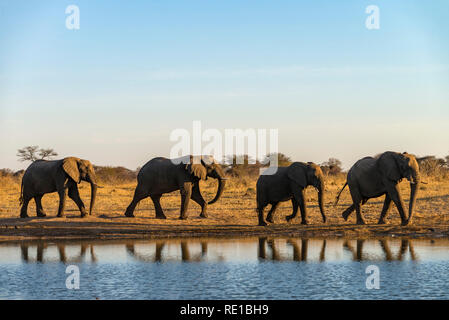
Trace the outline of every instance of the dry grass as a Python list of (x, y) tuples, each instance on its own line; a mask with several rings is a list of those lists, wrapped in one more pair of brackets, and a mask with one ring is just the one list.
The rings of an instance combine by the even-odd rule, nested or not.
[[(125, 183), (107, 184), (98, 191), (97, 201), (94, 216), (81, 219), (75, 219), (70, 221), (97, 222), (124, 222), (141, 223), (155, 225), (167, 225), (223, 226), (227, 225), (240, 226), (257, 225), (256, 204), (256, 177), (243, 176), (230, 178), (221, 199), (208, 208), (209, 219), (199, 219), (200, 207), (191, 200), (188, 212), (190, 218), (186, 221), (179, 220), (180, 197), (178, 192), (164, 195), (161, 202), (168, 220), (154, 219), (154, 207), (152, 201), (148, 198), (142, 201), (135, 210), (136, 219), (127, 218), (122, 215), (132, 198), (136, 183)], [(449, 181), (435, 177), (424, 177), (428, 184), (421, 186), (413, 221), (413, 225), (444, 225), (449, 223)], [(334, 208), (333, 204), (337, 193), (345, 182), (345, 175), (328, 177), (326, 184), (326, 194), (325, 203), (329, 225), (353, 224), (355, 220), (355, 213), (346, 222), (341, 218), (341, 214), (351, 203), (348, 188), (343, 192), (339, 205)], [(9, 218), (17, 218), (19, 214), (19, 207), (20, 179), (8, 176), (0, 177), (0, 225)], [(49, 194), (43, 197), (43, 205), (49, 221), (65, 221), (79, 216), (79, 212), (74, 203), (68, 198), (66, 209), (67, 218), (59, 219), (55, 217), (57, 212), (58, 200), (57, 194)], [(376, 224), (382, 207), (383, 198), (371, 199), (363, 208), (363, 216), (368, 224)], [(309, 212), (308, 222), (315, 225), (322, 225), (321, 218), (317, 205), (317, 195), (313, 187), (306, 190)], [(288, 201), (280, 205), (275, 217), (276, 224), (286, 224), (285, 217), (291, 213), (291, 203)], [(217, 186), (215, 180), (211, 179), (201, 183), (202, 193), (206, 199), (213, 199)], [(80, 186), (80, 192), (87, 208), (90, 198), (90, 186), (83, 182)], [(396, 209), (393, 205), (387, 220), (388, 224), (400, 224), (400, 219)], [(409, 188), (407, 183), (403, 182), (400, 188), (408, 206)], [(28, 213), (31, 217), (35, 217), (35, 205), (33, 200), (30, 204)], [(301, 223), (299, 215), (292, 223), (293, 225)]]

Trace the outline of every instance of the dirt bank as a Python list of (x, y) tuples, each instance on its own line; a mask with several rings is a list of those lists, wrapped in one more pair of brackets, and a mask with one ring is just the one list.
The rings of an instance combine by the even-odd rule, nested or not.
[[(349, 191), (344, 192), (338, 206), (333, 205), (336, 195), (344, 183), (344, 179), (329, 178), (326, 185), (325, 208), (328, 222), (323, 226), (317, 202), (317, 194), (313, 188), (308, 188), (306, 194), (309, 226), (302, 226), (299, 215), (289, 225), (284, 218), (292, 213), (292, 209), (290, 201), (280, 204), (274, 218), (275, 224), (264, 227), (257, 227), (256, 200), (256, 180), (230, 179), (220, 201), (208, 207), (208, 219), (199, 219), (200, 207), (192, 201), (189, 207), (187, 220), (179, 220), (180, 197), (178, 192), (164, 195), (161, 201), (167, 220), (154, 219), (154, 206), (149, 198), (140, 202), (135, 212), (136, 218), (126, 218), (123, 214), (133, 195), (135, 184), (123, 185), (106, 185), (98, 191), (97, 202), (93, 216), (79, 219), (79, 212), (72, 200), (66, 202), (66, 218), (55, 218), (59, 203), (57, 194), (46, 195), (43, 199), (43, 206), (47, 214), (47, 218), (36, 218), (34, 201), (30, 203), (28, 213), (31, 218), (25, 219), (18, 218), (20, 210), (18, 199), (20, 195), (20, 185), (16, 183), (5, 183), (0, 190), (0, 241), (44, 239), (139, 239), (165, 237), (199, 237), (286, 236), (323, 238), (338, 237), (368, 238), (381, 237), (436, 238), (449, 237), (449, 182), (429, 180), (429, 184), (421, 186), (411, 226), (401, 227), (398, 211), (392, 206), (385, 225), (376, 225), (383, 205), (383, 197), (370, 200), (363, 208), (363, 215), (367, 226), (355, 226), (355, 214), (346, 223), (340, 215), (351, 203)], [(212, 199), (216, 191), (216, 182), (207, 181), (202, 184), (202, 192), (206, 199)], [(80, 187), (81, 198), (88, 204), (90, 193), (89, 185), (82, 183)], [(407, 206), (410, 191), (407, 182), (400, 185)]]
[(73, 216), (60, 219), (54, 218), (32, 218), (28, 219), (10, 218), (0, 218), (0, 242), (27, 240), (79, 240), (100, 239), (104, 240), (123, 239), (140, 239), (186, 237), (226, 237), (259, 236), (283, 237), (320, 238), (336, 238), (340, 237), (357, 238), (397, 237), (418, 238), (449, 238), (449, 224), (412, 225), (405, 227), (396, 224), (386, 225), (371, 225), (359, 226), (352, 224), (321, 224), (304, 226), (299, 224), (277, 224), (261, 227), (250, 225), (199, 224), (197, 219), (188, 220), (181, 224), (169, 220), (165, 223), (153, 223), (157, 219), (149, 218), (143, 219), (99, 217), (83, 219)]

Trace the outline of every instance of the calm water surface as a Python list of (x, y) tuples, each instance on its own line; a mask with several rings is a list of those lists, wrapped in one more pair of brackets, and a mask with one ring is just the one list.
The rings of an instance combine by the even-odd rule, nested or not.
[[(449, 240), (343, 240), (247, 238), (243, 239), (184, 239), (118, 242), (32, 242), (24, 244), (0, 245), (0, 299), (449, 299)], [(66, 268), (70, 265), (77, 265), (80, 271), (80, 290), (69, 290), (66, 286)], [(366, 288), (366, 268), (371, 265), (378, 266), (380, 273), (380, 290), (370, 290)]]

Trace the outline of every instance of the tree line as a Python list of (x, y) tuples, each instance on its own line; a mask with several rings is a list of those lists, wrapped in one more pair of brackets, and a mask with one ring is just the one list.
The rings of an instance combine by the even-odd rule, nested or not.
[[(247, 155), (235, 155), (226, 157), (224, 167), (229, 175), (236, 177), (258, 175), (261, 168), (266, 167), (270, 157), (277, 156), (279, 166), (287, 166), (294, 162), (290, 157), (282, 153), (273, 153), (267, 155), (263, 161), (256, 160), (251, 158)], [(420, 167), (421, 174), (432, 176), (449, 175), (449, 155), (444, 158), (439, 158), (432, 156), (417, 157)], [(51, 160), (59, 155), (53, 148), (41, 148), (38, 146), (27, 146), (17, 150), (18, 161), (23, 162), (28, 161), (33, 162), (39, 160)], [(122, 167), (95, 166), (98, 175), (103, 177), (103, 181), (108, 182), (116, 182), (116, 180), (129, 180), (134, 179), (137, 175), (139, 168), (132, 170)], [(343, 173), (342, 162), (338, 159), (334, 158), (330, 158), (326, 161), (319, 164), (326, 175), (338, 175)], [(0, 176), (11, 175), (19, 176), (24, 171), (14, 172), (9, 169), (0, 169)]]

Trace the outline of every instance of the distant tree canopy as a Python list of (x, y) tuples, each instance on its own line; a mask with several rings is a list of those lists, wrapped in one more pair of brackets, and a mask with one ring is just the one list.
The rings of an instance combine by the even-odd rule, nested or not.
[(335, 175), (336, 175), (342, 172), (342, 162), (339, 160), (335, 158), (331, 158), (327, 161), (322, 163), (321, 166), (322, 169), (324, 174)]
[(264, 162), (267, 164), (270, 158), (271, 157), (276, 157), (277, 155), (278, 162), (278, 166), (281, 167), (288, 166), (292, 164), (292, 162), (291, 158), (286, 155), (282, 153), (271, 153), (267, 155)]
[(247, 154), (243, 155), (230, 155), (225, 157), (226, 163), (234, 167), (238, 166), (243, 167), (253, 166), (257, 167), (268, 166), (270, 160), (273, 156), (278, 158), (278, 166), (289, 166), (292, 162), (290, 158), (284, 154), (280, 153), (270, 153), (265, 156), (265, 158), (260, 161), (251, 157)]
[(137, 177), (137, 174), (139, 170), (133, 171), (123, 167), (97, 166), (93, 166), (97, 177), (102, 183), (111, 183), (109, 184), (117, 183), (134, 182)]
[(226, 163), (232, 166), (244, 166), (253, 165), (257, 164), (257, 165), (261, 164), (256, 160), (249, 156), (245, 154), (246, 155), (229, 155), (225, 157)]
[(435, 157), (436, 156), (424, 156), (426, 157), (417, 158), (420, 168), (420, 172), (426, 175), (440, 175), (449, 168), (449, 156), (446, 156), (444, 159)]
[(236, 177), (257, 175), (259, 172), (259, 168), (263, 166), (259, 161), (252, 158), (247, 155), (229, 155), (225, 157), (225, 170), (228, 175)]
[(42, 148), (42, 149), (39, 150), (39, 155), (40, 159), (52, 159), (52, 158), (57, 156), (59, 154), (53, 150), (49, 148), (47, 149)]
[(271, 156), (278, 156), (278, 166), (287, 166), (291, 164), (291, 159), (287, 156), (281, 153), (273, 153), (268, 155), (261, 161), (257, 160), (247, 155), (230, 155), (225, 158), (227, 165), (225, 165), (226, 173), (232, 176), (238, 177), (245, 176), (252, 176), (259, 175), (261, 168), (270, 165), (269, 161)]
[(19, 161), (23, 162), (28, 161), (35, 162), (33, 161), (40, 160), (49, 160), (58, 155), (53, 149), (49, 148), (45, 149), (46, 148), (39, 148), (39, 146), (27, 146), (21, 149), (18, 149), (17, 156), (19, 157)]

